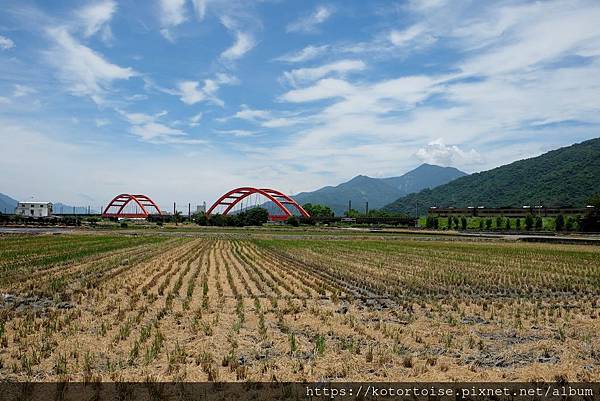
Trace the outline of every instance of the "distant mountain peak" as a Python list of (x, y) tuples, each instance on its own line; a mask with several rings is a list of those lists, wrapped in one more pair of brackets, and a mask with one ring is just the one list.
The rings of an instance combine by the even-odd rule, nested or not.
[(366, 175), (360, 174), (347, 181), (335, 186), (326, 186), (315, 191), (298, 194), (292, 197), (301, 204), (309, 203), (326, 205), (332, 208), (336, 214), (341, 215), (348, 209), (348, 201), (351, 201), (353, 209), (364, 210), (368, 201), (370, 209), (380, 208), (398, 198), (409, 193), (416, 192), (424, 188), (431, 188), (467, 174), (455, 169), (426, 164), (422, 165), (399, 177), (379, 178), (374, 178)]

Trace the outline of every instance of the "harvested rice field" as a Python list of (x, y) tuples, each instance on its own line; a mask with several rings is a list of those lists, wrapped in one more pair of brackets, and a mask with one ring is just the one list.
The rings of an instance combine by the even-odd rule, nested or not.
[(299, 231), (297, 235), (279, 235), (274, 231), (258, 230), (244, 233), (194, 232), (183, 235), (134, 235), (123, 233), (0, 236), (0, 377), (20, 381), (372, 381), (600, 381), (600, 246), (530, 243), (508, 241), (399, 236), (313, 235)]

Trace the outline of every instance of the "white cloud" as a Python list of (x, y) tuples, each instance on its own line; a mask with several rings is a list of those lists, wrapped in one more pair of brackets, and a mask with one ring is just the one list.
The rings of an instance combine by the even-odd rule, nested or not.
[(4, 50), (8, 50), (14, 48), (15, 46), (14, 42), (10, 38), (0, 35), (0, 49)]
[(197, 114), (189, 118), (189, 125), (192, 127), (198, 126), (201, 119), (202, 119), (203, 115), (203, 113), (197, 113)]
[(424, 24), (415, 24), (402, 31), (392, 30), (389, 34), (389, 39), (392, 44), (397, 47), (404, 47), (411, 46), (413, 50), (430, 45), (436, 41), (436, 38), (430, 34)]
[(331, 74), (337, 74), (342, 75), (345, 73), (356, 71), (361, 71), (366, 68), (366, 64), (360, 60), (341, 60), (339, 61), (312, 68), (302, 68), (284, 72), (284, 78), (290, 83), (295, 86), (300, 83), (308, 82), (317, 80)]
[(502, 30), (497, 36), (490, 38), (485, 35), (486, 22), (474, 23), (473, 28), (463, 27), (459, 33), (473, 42), (473, 35), (482, 35), (486, 44), (485, 50), (470, 57), (461, 67), (466, 74), (489, 75), (522, 71), (542, 66), (546, 63), (555, 62), (568, 55), (600, 56), (600, 32), (597, 27), (600, 16), (600, 5), (588, 7), (575, 7), (569, 2), (550, 2), (545, 4), (539, 3), (528, 6), (518, 6), (494, 9), (490, 15), (495, 18), (487, 26), (502, 21)]
[(156, 114), (152, 115), (147, 114), (143, 113), (129, 113), (119, 109), (116, 111), (123, 116), (131, 124), (138, 125), (153, 122), (161, 117), (165, 116), (167, 113), (167, 111), (162, 111)]
[(287, 25), (286, 30), (288, 32), (300, 32), (307, 33), (314, 32), (318, 26), (328, 20), (332, 16), (334, 11), (332, 7), (324, 6), (318, 6), (311, 14), (300, 18), (294, 21)]
[(254, 48), (256, 44), (255, 40), (251, 34), (246, 32), (236, 31), (235, 34), (235, 40), (232, 46), (227, 49), (222, 53), (220, 57), (225, 60), (230, 61), (236, 60), (242, 57), (253, 48)]
[(217, 130), (216, 132), (220, 134), (230, 135), (236, 137), (240, 138), (243, 137), (248, 137), (255, 136), (256, 132), (255, 131), (236, 129), (232, 130)]
[(310, 45), (298, 51), (285, 54), (275, 59), (276, 61), (280, 61), (290, 63), (298, 63), (311, 60), (325, 53), (329, 49), (329, 45), (316, 46)]
[(439, 8), (448, 4), (448, 0), (410, 0), (408, 4), (410, 9), (416, 12), (426, 12), (431, 11), (431, 9)]
[(12, 103), (11, 99), (7, 97), (0, 96), (0, 104), (8, 104)]
[(426, 163), (447, 166), (455, 166), (459, 165), (463, 166), (468, 165), (475, 165), (483, 163), (483, 159), (477, 151), (473, 149), (467, 152), (463, 151), (457, 145), (445, 145), (443, 139), (438, 139), (429, 143), (424, 147), (418, 150), (415, 155), (422, 161)]
[(193, 81), (182, 81), (177, 84), (177, 88), (181, 97), (181, 101), (189, 105), (191, 105), (206, 99), (206, 94), (199, 88), (199, 82)]
[(131, 128), (131, 132), (136, 135), (140, 137), (143, 141), (153, 142), (158, 140), (162, 141), (167, 140), (172, 137), (183, 136), (187, 135), (183, 131), (169, 127), (163, 124), (154, 122), (150, 122), (142, 125), (136, 125)]
[(349, 95), (355, 91), (355, 88), (347, 82), (343, 80), (330, 78), (326, 78), (319, 81), (314, 85), (308, 88), (296, 89), (289, 91), (280, 97), (280, 99), (288, 102), (297, 103), (308, 102), (338, 97), (344, 97)]
[(178, 83), (176, 89), (165, 91), (168, 93), (180, 96), (181, 101), (189, 105), (192, 105), (204, 101), (209, 101), (220, 106), (224, 105), (223, 101), (217, 97), (217, 92), (222, 85), (234, 85), (239, 83), (239, 81), (236, 77), (223, 73), (217, 73), (214, 79), (204, 79), (202, 87), (200, 82), (196, 81), (182, 81)]
[(105, 39), (109, 39), (112, 35), (110, 28), (108, 24), (113, 16), (117, 9), (117, 3), (113, 0), (105, 0), (91, 3), (76, 11), (77, 16), (83, 26), (83, 33), (85, 37), (89, 37), (102, 30), (104, 40)]
[(65, 27), (48, 28), (47, 33), (54, 42), (55, 46), (46, 52), (46, 57), (49, 63), (57, 69), (60, 80), (66, 84), (69, 91), (78, 96), (89, 96), (97, 103), (101, 103), (112, 82), (116, 80), (125, 80), (137, 75), (133, 69), (121, 67), (111, 63), (98, 53), (80, 43), (69, 33)]
[(16, 97), (21, 97), (38, 92), (35, 89), (29, 86), (20, 84), (15, 84), (14, 87), (13, 96)]
[(110, 124), (110, 120), (106, 119), (95, 119), (94, 121), (96, 126), (99, 127), (99, 128)]
[(196, 15), (199, 20), (203, 20), (205, 16), (206, 12), (206, 0), (192, 0), (192, 2)]
[(293, 114), (287, 113), (276, 112), (268, 110), (252, 109), (242, 103), (240, 110), (231, 117), (256, 123), (266, 128), (280, 128), (300, 124), (304, 119), (294, 116)]
[(153, 115), (142, 113), (130, 113), (117, 109), (117, 112), (123, 116), (131, 125), (130, 132), (142, 140), (146, 142), (157, 144), (205, 144), (205, 140), (189, 138), (187, 133), (179, 129), (173, 128), (165, 123), (160, 121), (162, 117), (166, 116), (167, 112), (163, 111)]
[(246, 120), (255, 121), (259, 119), (267, 119), (271, 118), (271, 112), (264, 110), (258, 110), (249, 108), (247, 105), (243, 104), (242, 103), (241, 108), (234, 116), (236, 118)]
[(186, 0), (159, 0), (160, 16), (161, 25), (162, 29), (160, 31), (165, 38), (170, 41), (174, 41), (174, 38), (172, 34), (171, 29), (181, 24), (187, 20), (186, 13)]

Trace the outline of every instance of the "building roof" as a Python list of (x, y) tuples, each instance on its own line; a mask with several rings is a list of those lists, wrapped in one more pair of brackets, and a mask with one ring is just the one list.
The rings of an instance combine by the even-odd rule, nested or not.
[(19, 204), (48, 204), (52, 204), (52, 202), (47, 202), (31, 201), (19, 201)]

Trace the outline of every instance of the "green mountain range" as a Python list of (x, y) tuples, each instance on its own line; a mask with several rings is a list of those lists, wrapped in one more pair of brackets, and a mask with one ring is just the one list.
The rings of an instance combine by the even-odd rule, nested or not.
[(542, 205), (550, 207), (570, 206), (577, 207), (585, 206), (586, 199), (593, 194), (600, 192), (600, 138), (598, 138), (548, 152), (540, 156), (515, 162), (490, 170), (462, 177), (433, 189), (427, 189), (400, 198), (386, 206), (387, 210), (414, 214), (416, 205), (423, 211), (432, 206), (443, 207), (465, 207), (474, 206), (497, 207), (520, 207), (524, 205)]
[(338, 215), (342, 215), (348, 208), (348, 201), (352, 202), (352, 208), (364, 212), (366, 207), (366, 202), (369, 202), (369, 209), (378, 209), (400, 197), (427, 188), (432, 188), (466, 175), (466, 173), (451, 167), (443, 167), (427, 164), (423, 164), (401, 176), (386, 178), (374, 178), (362, 175), (357, 176), (348, 181), (336, 186), (327, 186), (311, 192), (304, 192), (291, 196), (301, 205), (308, 203), (327, 205)]

